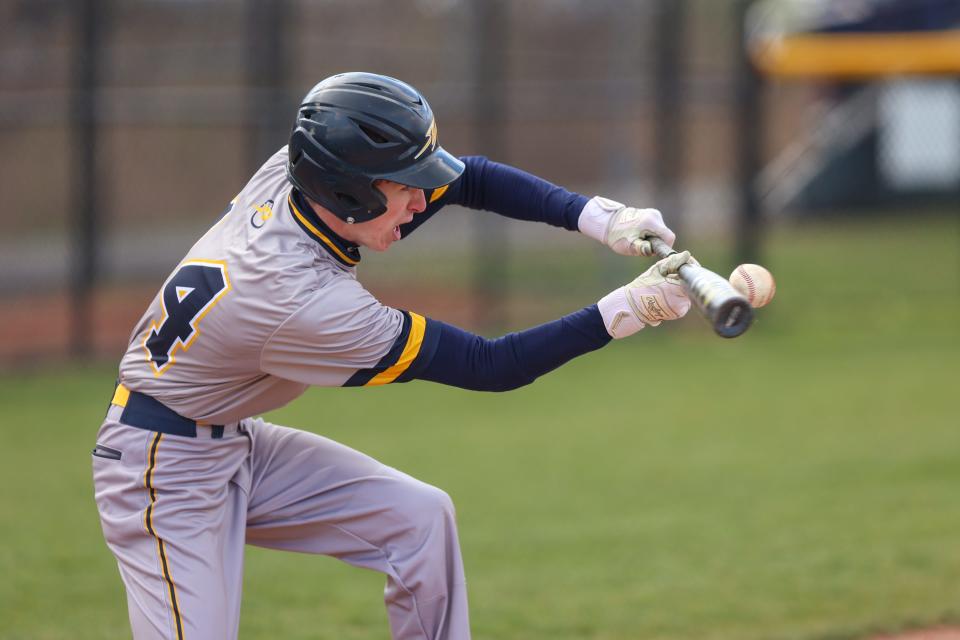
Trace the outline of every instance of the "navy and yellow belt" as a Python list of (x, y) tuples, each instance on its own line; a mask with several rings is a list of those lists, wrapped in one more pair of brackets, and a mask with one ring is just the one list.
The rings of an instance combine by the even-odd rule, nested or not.
[(123, 409), (118, 421), (126, 425), (166, 434), (197, 438), (198, 427), (210, 428), (210, 437), (218, 439), (223, 437), (224, 425), (215, 425), (194, 421), (179, 414), (148, 395), (127, 389), (124, 385), (118, 383), (111, 404)]

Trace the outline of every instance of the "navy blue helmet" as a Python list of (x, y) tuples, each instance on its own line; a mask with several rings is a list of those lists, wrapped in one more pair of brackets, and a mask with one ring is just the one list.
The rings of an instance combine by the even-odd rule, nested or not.
[(386, 197), (373, 185), (376, 180), (383, 179), (426, 190), (439, 188), (457, 179), (464, 169), (463, 163), (438, 145), (436, 121), (426, 99), (412, 86), (390, 77), (365, 72), (350, 72), (329, 77), (315, 86), (302, 100), (288, 146), (287, 176), (296, 188), (346, 222), (366, 222), (386, 212)]

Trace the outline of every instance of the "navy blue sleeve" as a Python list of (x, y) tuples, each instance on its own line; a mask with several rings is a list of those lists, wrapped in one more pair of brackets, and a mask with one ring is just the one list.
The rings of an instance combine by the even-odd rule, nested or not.
[(451, 184), (434, 190), (427, 194), (428, 202), (426, 210), (416, 215), (413, 221), (400, 227), (404, 238), (447, 204), (457, 204), (474, 209), (488, 210), (514, 219), (541, 222), (577, 232), (579, 215), (589, 199), (585, 196), (572, 192), (533, 175), (510, 166), (491, 161), (481, 156), (466, 156), (461, 158), (465, 165), (464, 173)]
[(611, 340), (597, 306), (593, 305), (554, 321), (520, 332), (512, 333), (496, 339), (487, 339), (442, 322), (427, 319), (426, 332), (433, 352), (406, 375), (399, 377), (397, 383), (415, 379), (427, 380), (471, 390), (492, 391), (506, 391), (529, 384), (539, 377), (578, 356), (601, 348)]

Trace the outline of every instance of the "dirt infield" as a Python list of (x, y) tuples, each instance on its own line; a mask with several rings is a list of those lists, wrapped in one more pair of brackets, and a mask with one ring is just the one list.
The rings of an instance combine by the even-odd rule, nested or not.
[[(75, 316), (68, 296), (62, 292), (18, 296), (0, 301), (0, 326), (4, 327), (0, 335), (0, 367), (13, 368), (62, 359), (70, 355), (73, 350)], [(90, 334), (81, 346), (87, 354), (100, 358), (121, 355), (130, 332), (154, 293), (155, 288), (139, 287), (125, 287), (98, 291), (91, 299)]]

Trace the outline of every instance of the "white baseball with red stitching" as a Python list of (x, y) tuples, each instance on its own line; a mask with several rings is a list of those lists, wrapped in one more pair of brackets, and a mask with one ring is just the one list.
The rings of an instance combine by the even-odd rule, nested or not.
[(731, 273), (729, 280), (733, 287), (746, 298), (751, 306), (755, 308), (763, 307), (773, 299), (776, 291), (775, 281), (771, 273), (764, 267), (754, 264), (741, 264)]

